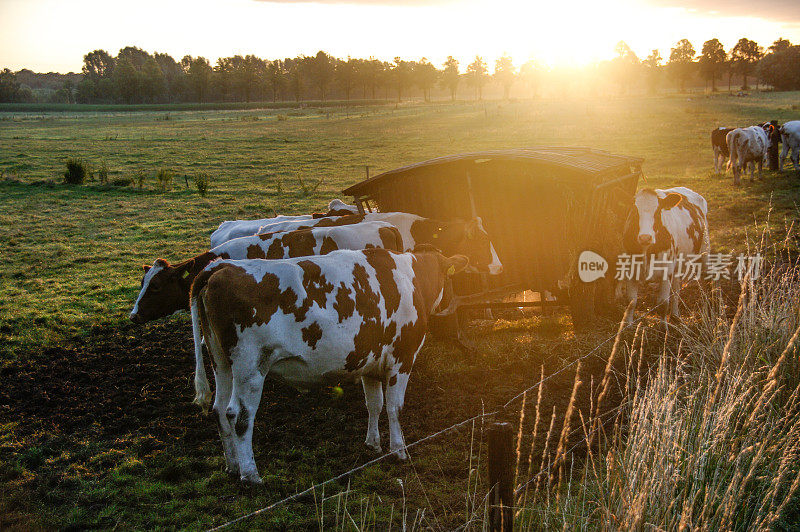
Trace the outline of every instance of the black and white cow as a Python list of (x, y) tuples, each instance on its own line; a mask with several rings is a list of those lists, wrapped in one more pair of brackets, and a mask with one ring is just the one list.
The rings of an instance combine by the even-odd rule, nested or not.
[(771, 144), (770, 138), (772, 132), (770, 128), (775, 129), (770, 123), (763, 126), (752, 126), (745, 128), (737, 128), (727, 134), (726, 140), (730, 154), (728, 166), (733, 168), (734, 184), (740, 184), (740, 174), (750, 166), (750, 178), (753, 182), (756, 164), (758, 168), (758, 178), (761, 179), (763, 165), (767, 160), (769, 148)]
[[(198, 368), (203, 365), (199, 339), (202, 331), (214, 361), (216, 390), (213, 408), (218, 424), (228, 472), (238, 474), (244, 483), (261, 483), (252, 449), (253, 423), (261, 398), (264, 379), (268, 374), (302, 387), (349, 378), (361, 378), (369, 417), (365, 444), (372, 450), (381, 451), (378, 419), (385, 401), (389, 424), (390, 449), (401, 459), (407, 458), (399, 417), (412, 367), (426, 337), (428, 317), (442, 299), (447, 276), (463, 269), (468, 262), (465, 256), (446, 257), (432, 249), (421, 249), (413, 253), (393, 253), (380, 248), (357, 251), (335, 251), (323, 256), (272, 260), (218, 260), (208, 265), (191, 286), (191, 309)], [(197, 402), (208, 405), (207, 384), (197, 383)]]
[(725, 169), (725, 162), (728, 158), (730, 154), (726, 139), (727, 134), (731, 132), (734, 128), (719, 127), (711, 131), (711, 142), (714, 155), (714, 169), (715, 173), (719, 173)]
[[(653, 272), (659, 283), (657, 304), (664, 304), (663, 312), (666, 316), (667, 306), (672, 317), (679, 318), (679, 293), (682, 279), (676, 273), (676, 266), (692, 255), (702, 255), (702, 267), (705, 267), (710, 247), (707, 219), (707, 202), (702, 196), (685, 187), (676, 187), (668, 189), (643, 189), (637, 192), (625, 225), (623, 241), (626, 253), (633, 255), (644, 255), (645, 261), (642, 270), (642, 278), (646, 279), (650, 272), (650, 266), (659, 264), (659, 268)], [(635, 307), (638, 295), (639, 279), (625, 279), (618, 286), (618, 297), (623, 290)], [(634, 319), (632, 311), (629, 315), (629, 323)]]
[(800, 120), (795, 120), (784, 123), (780, 128), (781, 141), (783, 146), (779, 160), (779, 165), (778, 169), (782, 172), (783, 168), (783, 163), (788, 154), (791, 152), (791, 159), (793, 166), (796, 171), (800, 171)]

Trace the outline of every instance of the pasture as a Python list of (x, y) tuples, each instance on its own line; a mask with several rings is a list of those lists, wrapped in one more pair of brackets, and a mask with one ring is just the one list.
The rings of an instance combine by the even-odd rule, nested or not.
[[(222, 220), (317, 211), (347, 186), (371, 174), (441, 155), (476, 150), (546, 145), (583, 145), (644, 158), (645, 186), (688, 186), (707, 198), (713, 252), (746, 252), (769, 224), (772, 239), (796, 255), (800, 178), (796, 172), (765, 172), (764, 180), (733, 188), (731, 176), (714, 176), (709, 136), (712, 127), (799, 119), (798, 93), (763, 93), (744, 98), (720, 95), (385, 105), (324, 108), (110, 112), (0, 112), (0, 235), (0, 378), (0, 527), (210, 527), (259, 508), (371, 459), (362, 442), (367, 417), (360, 388), (345, 383), (342, 397), (325, 388), (304, 394), (276, 382), (266, 385), (254, 432), (255, 455), (266, 484), (261, 489), (247, 490), (225, 477), (215, 424), (191, 405), (193, 364), (189, 319), (184, 315), (139, 327), (126, 321), (141, 280), (141, 265), (162, 257), (175, 262), (206, 250), (210, 233)], [(478, 342), (478, 355), (468, 358), (447, 343), (430, 341), (418, 356), (401, 419), (408, 442), (499, 405), (538, 379), (541, 365), (548, 376), (615, 332), (614, 322), (600, 322), (590, 333), (574, 335), (567, 313), (474, 323), (468, 334)], [(243, 523), (241, 527), (316, 528), (324, 517), (325, 526), (362, 527), (361, 523), (417, 522), (426, 527), (451, 530), (482, 511), (483, 473), (480, 425), (469, 425), (417, 448), (408, 464), (382, 462), (327, 487), (321, 492)], [(145, 173), (144, 186), (60, 185), (66, 157), (80, 157), (97, 167), (105, 162), (112, 181)], [(542, 410), (564, 413), (572, 387), (574, 369), (547, 382)], [(601, 379), (610, 344), (585, 361), (584, 382)], [(158, 192), (153, 174), (160, 168), (173, 169), (177, 176), (172, 190)], [(212, 176), (210, 193), (201, 198), (191, 181), (199, 171)], [(506, 417), (516, 423), (520, 405), (515, 404)], [(578, 396), (579, 405), (588, 403), (587, 384)]]

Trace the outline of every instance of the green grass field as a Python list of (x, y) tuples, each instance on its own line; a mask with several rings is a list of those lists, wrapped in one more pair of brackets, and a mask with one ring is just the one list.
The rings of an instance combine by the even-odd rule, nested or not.
[[(369, 459), (361, 449), (366, 415), (359, 389), (350, 387), (338, 402), (323, 391), (304, 396), (278, 385), (266, 392), (255, 433), (256, 459), (268, 483), (260, 492), (243, 491), (220, 472), (221, 453), (212, 420), (202, 418), (191, 406), (191, 340), (187, 317), (170, 318), (166, 323), (135, 327), (125, 322), (139, 288), (141, 265), (160, 257), (177, 261), (207, 249), (209, 233), (223, 220), (318, 211), (343, 188), (371, 174), (436, 156), (467, 151), (545, 145), (581, 145), (644, 158), (645, 186), (689, 186), (708, 199), (712, 247), (716, 251), (744, 251), (768, 220), (778, 241), (799, 218), (800, 174), (765, 172), (764, 180), (734, 188), (730, 176), (714, 176), (709, 136), (712, 127), (798, 119), (798, 93), (760, 93), (744, 99), (723, 95), (617, 99), (385, 105), (292, 109), (29, 112), (0, 109), (0, 232), (0, 360), (3, 380), (18, 379), (38, 391), (36, 366), (47, 367), (51, 379), (59, 380), (58, 364), (73, 364), (91, 384), (93, 371), (116, 371), (114, 361), (128, 365), (107, 382), (116, 392), (86, 410), (97, 415), (73, 427), (45, 410), (64, 407), (58, 400), (18, 418), (8, 391), (0, 401), (0, 513), (8, 526), (205, 527), (250, 511)], [(464, 361), (452, 347), (432, 341), (422, 353), (410, 385), (403, 423), (409, 441), (501, 402), (538, 376), (542, 362), (550, 373), (614, 330), (612, 323), (587, 336), (574, 336), (566, 316), (486, 323), (473, 333), (479, 342), (479, 359)], [(431, 444), (415, 455), (413, 465), (377, 465), (351, 479), (353, 514), (365, 505), (378, 519), (398, 518), (406, 503), (409, 523), (419, 508), (429, 508), (425, 527), (450, 528), (465, 521), (465, 497), (469, 497), (470, 430), (455, 439)], [(145, 186), (60, 185), (67, 157), (80, 157), (97, 167), (106, 163), (112, 180), (146, 173)], [(315, 527), (320, 503), (306, 500), (244, 525)], [(80, 383), (51, 391), (68, 402), (93, 401), (94, 395), (80, 391)], [(157, 192), (154, 173), (165, 166), (178, 174), (172, 191)], [(554, 382), (552, 404), (561, 407), (568, 398), (572, 375)], [(212, 176), (211, 192), (203, 199), (193, 187), (192, 176), (201, 171)], [(161, 372), (153, 361), (171, 364)], [(128, 400), (138, 409), (126, 412)], [(787, 246), (797, 252), (797, 240)]]

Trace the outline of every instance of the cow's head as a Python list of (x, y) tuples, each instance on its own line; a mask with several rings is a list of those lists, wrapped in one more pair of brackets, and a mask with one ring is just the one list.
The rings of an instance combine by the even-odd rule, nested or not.
[(347, 204), (339, 199), (334, 199), (329, 202), (328, 209), (325, 216), (342, 216), (355, 214), (359, 214), (358, 207), (354, 205)]
[(483, 227), (481, 218), (477, 217), (469, 221), (458, 220), (442, 224), (434, 236), (435, 242), (432, 243), (446, 254), (458, 254), (468, 256), (470, 264), (467, 271), (487, 272), (495, 276), (503, 271), (503, 267), (491, 242), (488, 234)]
[(427, 244), (416, 245), (413, 252), (415, 259), (413, 266), (418, 287), (425, 304), (426, 310), (430, 314), (441, 303), (449, 286), (448, 279), (455, 274), (462, 271), (468, 267), (470, 261), (465, 255), (455, 255), (448, 257), (444, 255), (434, 246)]
[(188, 310), (189, 291), (193, 277), (192, 272), (193, 260), (176, 265), (170, 265), (166, 260), (158, 258), (152, 266), (143, 265), (144, 275), (142, 279), (140, 291), (134, 307), (130, 314), (130, 319), (136, 323), (142, 323), (173, 314), (182, 310)]
[(666, 230), (661, 221), (661, 211), (671, 209), (679, 205), (683, 199), (682, 194), (672, 193), (660, 194), (654, 190), (648, 188), (638, 191), (634, 199), (634, 204), (631, 210), (626, 224), (625, 241), (627, 251), (632, 252), (636, 251), (646, 253), (655, 243), (664, 241)]
[(780, 134), (779, 130), (776, 125), (771, 122), (765, 122), (760, 126), (765, 132), (767, 136), (768, 142), (767, 146), (768, 150), (774, 143), (780, 142)]

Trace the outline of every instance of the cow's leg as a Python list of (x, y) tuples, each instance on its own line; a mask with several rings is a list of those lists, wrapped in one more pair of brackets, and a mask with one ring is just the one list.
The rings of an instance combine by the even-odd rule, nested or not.
[(391, 373), (387, 381), (386, 394), (386, 401), (387, 415), (389, 422), (390, 452), (394, 453), (400, 460), (406, 460), (408, 457), (405, 448), (405, 444), (399, 420), (399, 414), (403, 406), (405, 393), (410, 374), (399, 372), (399, 367), (395, 367)]
[(737, 161), (733, 166), (734, 185), (740, 185), (740, 181), (741, 167), (740, 165)]
[(778, 170), (780, 174), (783, 170), (783, 164), (785, 159), (789, 153), (789, 148), (788, 144), (784, 142), (779, 159), (778, 166)]
[(264, 377), (258, 370), (257, 366), (259, 358), (258, 353), (249, 353), (245, 350), (240, 350), (233, 363), (233, 388), (230, 400), (226, 409), (226, 416), (233, 430), (233, 439), (239, 466), (239, 472), (241, 481), (248, 484), (262, 484), (254, 458), (252, 444), (252, 438), (254, 419), (260, 403), (263, 386)]
[[(410, 377), (411, 368), (409, 368), (407, 373), (399, 371), (402, 367), (400, 363), (395, 363), (393, 367), (389, 370), (388, 377), (386, 381), (386, 406), (389, 423), (390, 451), (396, 455), (400, 460), (406, 460), (408, 457), (405, 447), (405, 443), (401, 427), (399, 421), (399, 414), (403, 406), (407, 384)], [(423, 337), (412, 358), (412, 364), (424, 344), (425, 337)]]
[[(758, 160), (758, 179), (761, 180), (762, 178), (763, 162), (763, 158), (762, 158)], [(751, 182), (753, 179), (753, 174), (751, 171)], [(755, 162), (754, 165), (755, 167)]]
[(791, 160), (795, 171), (800, 171), (800, 147), (794, 147), (792, 150)]
[(370, 450), (381, 453), (379, 427), (379, 419), (383, 406), (384, 399), (383, 386), (381, 381), (372, 377), (362, 376), (362, 384), (364, 392), (366, 405), (369, 414), (367, 433), (365, 443)]
[(720, 151), (716, 146), (713, 148), (714, 154), (714, 170), (715, 174), (719, 174), (719, 167)]
[(662, 308), (660, 311), (663, 317), (665, 317), (669, 314), (671, 301), (670, 298), (671, 283), (669, 279), (659, 281), (659, 287), (656, 305)]
[[(666, 273), (659, 282), (659, 287), (656, 305), (661, 307), (661, 313), (664, 318), (669, 315), (671, 305), (673, 301), (671, 298), (671, 288), (675, 277), (674, 272), (674, 262), (672, 262)], [(666, 253), (663, 253), (660, 258), (663, 262), (674, 258), (674, 256)]]
[(217, 422), (219, 434), (222, 442), (226, 465), (225, 471), (230, 475), (237, 475), (239, 470), (234, 441), (233, 436), (233, 428), (226, 415), (226, 409), (231, 397), (232, 387), (232, 374), (230, 364), (226, 362), (220, 364), (218, 360), (214, 371), (216, 391), (213, 409), (213, 414)]

